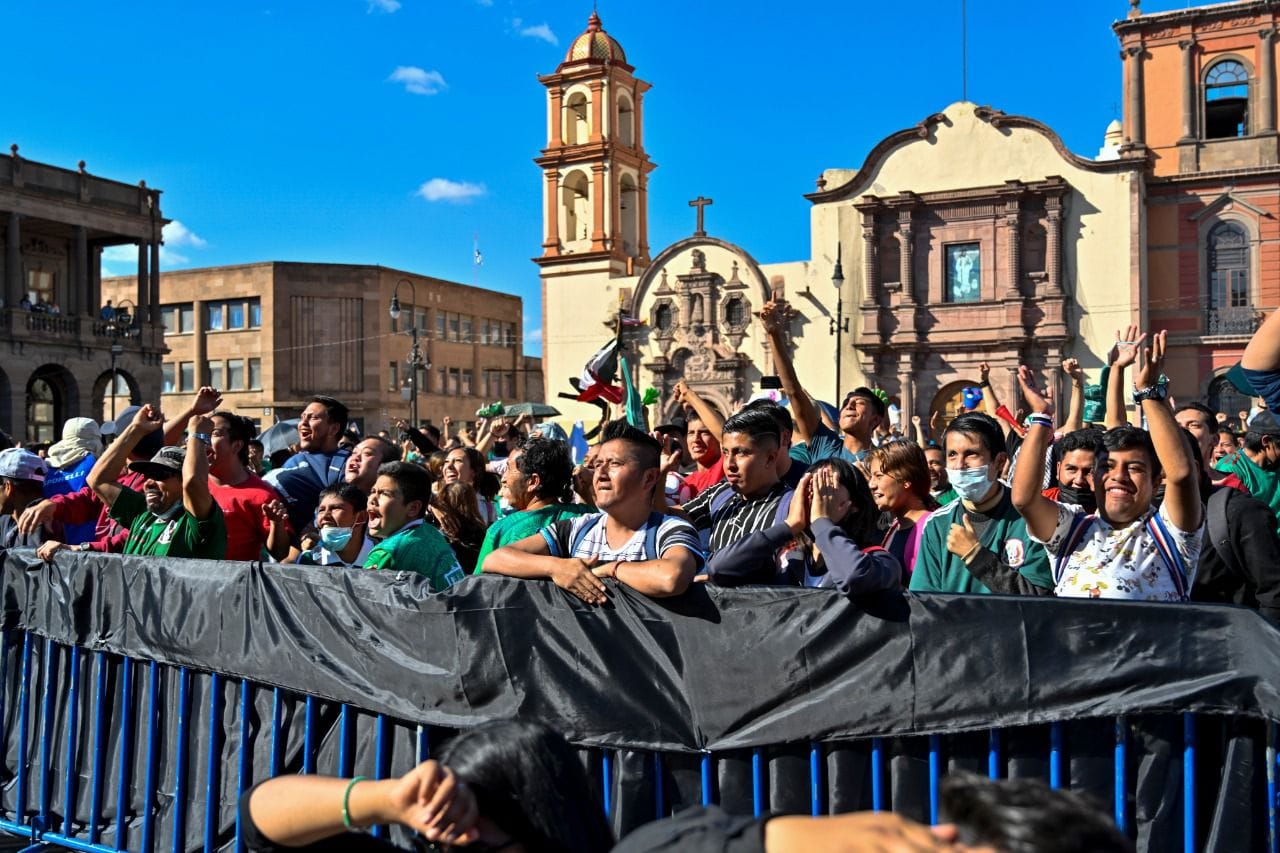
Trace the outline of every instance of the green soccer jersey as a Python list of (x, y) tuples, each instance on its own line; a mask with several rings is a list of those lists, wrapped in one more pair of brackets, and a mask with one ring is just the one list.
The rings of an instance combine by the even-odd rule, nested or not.
[(483, 563), (488, 554), (497, 549), (535, 534), (543, 528), (561, 520), (571, 519), (594, 512), (591, 508), (578, 504), (565, 504), (545, 507), (535, 510), (518, 511), (505, 516), (489, 528), (478, 555), (474, 574), (480, 574)]
[(993, 553), (998, 560), (1021, 573), (1029, 583), (1048, 589), (1054, 587), (1048, 555), (1042, 545), (1032, 540), (1023, 518), (1012, 505), (1009, 489), (1002, 487), (1003, 493), (1000, 501), (985, 514), (966, 508), (963, 501), (958, 499), (942, 507), (929, 516), (920, 535), (921, 542), (909, 585), (912, 591), (988, 594), (991, 590), (970, 573), (964, 561), (947, 549), (948, 535), (953, 524), (964, 525), (962, 520), (966, 513), (978, 536), (981, 547)]
[(130, 531), (124, 550), (125, 554), (207, 559), (224, 559), (226, 550), (227, 534), (222, 511), (214, 501), (208, 518), (200, 520), (189, 512), (181, 501), (167, 512), (159, 515), (147, 509), (144, 495), (126, 487), (122, 487), (110, 510), (111, 517)]
[(375, 545), (364, 564), (365, 569), (415, 572), (428, 578), (433, 592), (441, 592), (464, 577), (464, 572), (446, 539), (437, 529), (418, 520), (408, 525)]

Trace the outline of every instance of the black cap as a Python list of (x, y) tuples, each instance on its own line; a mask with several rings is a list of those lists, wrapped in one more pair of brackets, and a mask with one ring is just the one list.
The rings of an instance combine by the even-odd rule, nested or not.
[(1272, 412), (1264, 410), (1260, 412), (1251, 419), (1245, 429), (1250, 432), (1262, 435), (1275, 436), (1280, 436), (1280, 421)]

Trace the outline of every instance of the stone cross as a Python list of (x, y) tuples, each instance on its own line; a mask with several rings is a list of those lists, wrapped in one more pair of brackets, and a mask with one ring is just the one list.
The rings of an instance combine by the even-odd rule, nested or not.
[(696, 199), (688, 202), (689, 206), (697, 208), (697, 222), (694, 236), (701, 237), (706, 237), (706, 232), (704, 226), (704, 208), (709, 205), (713, 204), (713, 200), (700, 196)]

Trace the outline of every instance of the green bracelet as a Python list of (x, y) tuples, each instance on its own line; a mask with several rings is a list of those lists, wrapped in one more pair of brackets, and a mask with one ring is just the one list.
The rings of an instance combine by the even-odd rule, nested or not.
[(343, 823), (346, 828), (352, 828), (352, 825), (349, 812), (349, 799), (351, 791), (356, 784), (361, 781), (365, 781), (367, 777), (361, 776), (355, 776), (348, 784), (343, 795), (342, 806), (342, 813)]

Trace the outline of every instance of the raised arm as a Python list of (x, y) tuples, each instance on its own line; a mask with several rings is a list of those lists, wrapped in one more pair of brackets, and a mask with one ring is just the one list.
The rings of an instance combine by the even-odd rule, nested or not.
[(761, 308), (760, 317), (770, 341), (775, 363), (783, 388), (790, 401), (790, 407), (795, 423), (797, 442), (808, 441), (817, 431), (820, 421), (816, 405), (813, 400), (800, 384), (785, 338), (785, 331), (792, 315), (792, 310), (785, 300), (776, 299), (768, 302)]
[[(1183, 532), (1193, 532), (1199, 529), (1203, 516), (1199, 487), (1199, 473), (1189, 446), (1190, 437), (1178, 426), (1167, 399), (1145, 399), (1140, 403), (1163, 472), (1165, 485), (1164, 502), (1170, 521)], [(1150, 348), (1141, 346), (1134, 375), (1135, 393), (1154, 387), (1161, 377), (1166, 353), (1167, 332), (1161, 331), (1152, 336)]]
[(1031, 407), (1033, 424), (1026, 434), (1019, 456), (1012, 485), (1012, 502), (1024, 519), (1030, 532), (1038, 539), (1046, 541), (1054, 534), (1058, 520), (1058, 508), (1055, 502), (1043, 496), (1041, 489), (1044, 475), (1045, 457), (1053, 436), (1052, 420), (1053, 406), (1042, 392), (1036, 387), (1034, 376), (1029, 368), (1024, 365), (1018, 368), (1018, 380), (1024, 395)]
[(1125, 398), (1125, 388), (1124, 375), (1125, 369), (1136, 362), (1140, 346), (1146, 337), (1145, 333), (1139, 334), (1138, 326), (1130, 325), (1123, 334), (1117, 330), (1116, 335), (1117, 341), (1107, 357), (1111, 368), (1106, 391), (1107, 399), (1107, 409), (1104, 424), (1106, 430), (1130, 423), (1127, 412), (1128, 403)]
[(164, 426), (163, 414), (150, 404), (145, 404), (138, 412), (128, 426), (97, 460), (87, 478), (86, 483), (107, 506), (112, 506), (122, 489), (117, 480), (130, 455), (139, 442), (148, 434), (162, 430)]
[(980, 386), (983, 392), (982, 403), (985, 413), (1000, 422), (1003, 426), (1004, 422), (999, 419), (998, 410), (1001, 403), (990, 381), (990, 373), (991, 369), (988, 363), (984, 361), (979, 364)]
[(198, 519), (203, 520), (208, 518), (214, 506), (214, 501), (209, 488), (209, 466), (207, 450), (208, 437), (213, 428), (213, 421), (204, 415), (197, 415), (190, 418), (183, 469), (183, 503), (187, 510)]
[(192, 417), (211, 414), (217, 410), (222, 402), (221, 392), (217, 389), (210, 386), (204, 386), (198, 390), (190, 405), (166, 422), (163, 442), (164, 446), (177, 446), (183, 443), (183, 433), (188, 427)]
[(495, 574), (531, 580), (549, 580), (589, 604), (603, 604), (607, 601), (605, 585), (591, 572), (595, 562), (572, 557), (568, 559), (552, 556), (547, 542), (541, 532), (490, 552), (480, 567), (483, 574)]
[(722, 441), (723, 435), (723, 417), (681, 379), (674, 388), (673, 393), (678, 401), (694, 409), (698, 416), (714, 436), (718, 443)]
[(1084, 395), (1085, 375), (1077, 359), (1073, 358), (1063, 359), (1062, 366), (1063, 373), (1068, 377), (1071, 397), (1066, 419), (1063, 425), (1064, 432), (1072, 432), (1083, 428)]
[(1272, 313), (1255, 333), (1244, 350), (1241, 360), (1241, 366), (1249, 370), (1264, 371), (1280, 371), (1280, 309)]
[(912, 425), (913, 437), (917, 445), (923, 448), (925, 446), (927, 438), (926, 432), (921, 419), (920, 415), (912, 415), (910, 420)]

